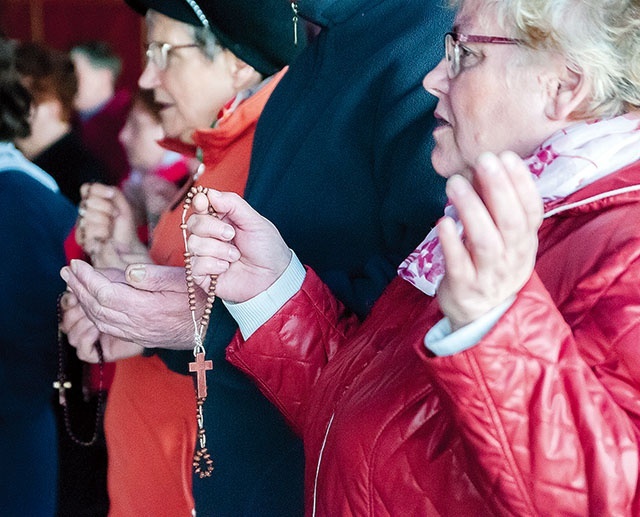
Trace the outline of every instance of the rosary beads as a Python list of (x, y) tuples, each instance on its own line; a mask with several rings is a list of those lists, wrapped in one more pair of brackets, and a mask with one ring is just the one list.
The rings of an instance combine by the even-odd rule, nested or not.
[(69, 406), (66, 391), (72, 388), (72, 383), (67, 377), (65, 370), (67, 353), (65, 347), (67, 346), (64, 334), (60, 327), (62, 320), (61, 301), (63, 294), (58, 297), (57, 309), (58, 313), (58, 369), (57, 380), (53, 382), (53, 387), (58, 390), (59, 403), (63, 408), (64, 422), (66, 431), (70, 439), (78, 445), (85, 447), (91, 446), (97, 441), (101, 424), (105, 402), (104, 373), (104, 360), (102, 347), (99, 341), (94, 344), (99, 358), (99, 381), (95, 421), (95, 425), (92, 437), (88, 440), (83, 440), (76, 435), (72, 428), (71, 423)]
[[(202, 478), (211, 476), (214, 466), (206, 445), (206, 435), (204, 425), (203, 407), (207, 394), (206, 371), (213, 369), (213, 361), (205, 359), (206, 353), (203, 340), (208, 326), (210, 316), (215, 298), (217, 275), (211, 275), (211, 280), (208, 291), (204, 313), (198, 322), (196, 314), (196, 290), (192, 273), (191, 254), (188, 248), (186, 217), (195, 195), (199, 193), (206, 195), (208, 191), (207, 187), (197, 186), (190, 189), (186, 196), (184, 203), (181, 224), (185, 250), (184, 256), (186, 280), (189, 303), (189, 307), (194, 325), (194, 346), (193, 353), (196, 361), (189, 363), (189, 371), (196, 374), (196, 401), (197, 405), (196, 414), (198, 426), (198, 438), (199, 442), (193, 460), (194, 471)], [(208, 210), (209, 215), (217, 216), (214, 210), (209, 203)]]

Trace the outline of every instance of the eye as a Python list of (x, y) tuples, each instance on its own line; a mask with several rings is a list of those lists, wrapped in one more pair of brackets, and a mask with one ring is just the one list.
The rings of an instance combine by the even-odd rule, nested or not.
[(461, 67), (470, 67), (475, 65), (481, 60), (482, 56), (481, 54), (472, 50), (468, 47), (461, 44), (459, 44), (459, 55), (460, 63)]

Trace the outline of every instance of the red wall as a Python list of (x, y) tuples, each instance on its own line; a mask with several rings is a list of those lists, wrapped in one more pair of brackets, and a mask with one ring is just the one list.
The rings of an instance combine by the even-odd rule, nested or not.
[(0, 29), (6, 36), (23, 41), (36, 41), (45, 43), (61, 50), (68, 50), (77, 43), (89, 40), (103, 40), (109, 42), (114, 50), (123, 58), (123, 69), (120, 85), (134, 90), (141, 69), (143, 52), (142, 17), (133, 12), (122, 0), (0, 0)]

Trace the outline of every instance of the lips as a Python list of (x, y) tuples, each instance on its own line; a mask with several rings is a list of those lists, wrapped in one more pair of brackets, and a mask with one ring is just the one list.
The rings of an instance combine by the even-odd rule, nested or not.
[(435, 120), (436, 118), (436, 127), (450, 126), (450, 124), (446, 118), (440, 113), (435, 111), (434, 116)]
[(174, 105), (170, 103), (165, 103), (156, 101), (156, 104), (158, 104), (160, 111), (166, 110), (167, 109)]
[(161, 99), (156, 95), (154, 99), (155, 104), (157, 104), (160, 110), (164, 110), (172, 106), (174, 103), (169, 100), (170, 101), (165, 101)]

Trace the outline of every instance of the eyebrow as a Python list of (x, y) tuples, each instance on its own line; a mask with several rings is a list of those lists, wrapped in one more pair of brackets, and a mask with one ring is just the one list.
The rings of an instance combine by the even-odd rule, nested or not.
[(464, 32), (464, 31), (463, 27), (467, 26), (471, 24), (471, 19), (469, 15), (463, 15), (461, 16), (457, 16), (452, 27), (452, 32), (459, 32), (457, 33)]

